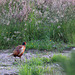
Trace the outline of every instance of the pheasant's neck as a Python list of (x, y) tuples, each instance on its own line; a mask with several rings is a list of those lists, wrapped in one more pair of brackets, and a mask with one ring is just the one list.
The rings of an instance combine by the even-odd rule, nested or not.
[(23, 46), (25, 46), (24, 44)]

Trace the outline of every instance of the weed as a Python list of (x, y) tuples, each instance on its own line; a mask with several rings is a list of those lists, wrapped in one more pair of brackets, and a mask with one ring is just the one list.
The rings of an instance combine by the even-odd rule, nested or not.
[(53, 57), (51, 59), (52, 62), (59, 62), (67, 60), (67, 57), (61, 54), (59, 55), (53, 55)]

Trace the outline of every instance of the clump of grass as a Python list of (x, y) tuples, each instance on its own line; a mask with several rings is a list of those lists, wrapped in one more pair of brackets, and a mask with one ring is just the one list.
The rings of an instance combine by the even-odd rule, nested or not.
[(41, 59), (37, 58), (32, 58), (32, 59), (26, 62), (24, 66), (23, 64), (22, 67), (19, 71), (19, 75), (42, 75), (43, 73), (43, 68), (39, 66), (43, 65), (43, 63)]
[(59, 64), (63, 69), (63, 70), (66, 74), (67, 75), (74, 75), (75, 73), (75, 51), (72, 51), (71, 55), (69, 56), (71, 57), (67, 57), (62, 55), (55, 55), (51, 58), (51, 62), (55, 63), (55, 62)]
[(32, 59), (28, 61), (27, 60), (25, 64), (21, 65), (21, 67), (19, 71), (19, 75), (42, 75), (47, 72), (51, 73), (49, 71), (51, 70), (48, 70), (48, 67), (47, 69), (45, 65), (50, 62), (48, 57), (48, 59), (46, 58), (42, 58), (36, 57), (38, 58), (32, 58)]
[(40, 59), (43, 61), (44, 64), (52, 63), (51, 62), (50, 58), (49, 58), (44, 57)]
[(51, 57), (51, 62), (59, 62), (67, 60), (67, 57), (61, 54), (57, 55), (53, 55), (53, 57)]
[(28, 61), (30, 62), (26, 62), (31, 66), (34, 65), (38, 65), (36, 66), (41, 65), (43, 64), (43, 63), (41, 59), (37, 57), (38, 58), (34, 58), (34, 57), (30, 60)]
[[(70, 56), (68, 60), (65, 60), (65, 63), (63, 60), (61, 63), (62, 67), (66, 73), (66, 75), (75, 75), (75, 51), (72, 51), (71, 56), (71, 58)], [(63, 64), (63, 62), (64, 62), (64, 63)]]
[(26, 64), (23, 66), (22, 67), (19, 71), (19, 75), (42, 75), (43, 73), (43, 72), (42, 68), (38, 67), (34, 65), (32, 66), (28, 66), (30, 65)]

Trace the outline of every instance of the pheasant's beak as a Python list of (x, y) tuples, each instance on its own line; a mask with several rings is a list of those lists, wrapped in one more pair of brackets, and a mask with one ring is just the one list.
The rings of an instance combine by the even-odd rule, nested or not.
[(26, 41), (25, 44), (26, 46)]

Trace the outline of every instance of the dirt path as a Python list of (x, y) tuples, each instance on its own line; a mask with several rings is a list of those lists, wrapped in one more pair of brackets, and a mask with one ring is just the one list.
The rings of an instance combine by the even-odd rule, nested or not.
[(8, 55), (12, 53), (8, 52), (10, 51), (8, 50), (3, 51), (5, 50), (1, 51), (0, 52), (0, 75), (9, 75), (13, 73), (17, 72), (16, 68), (13, 64), (14, 62), (14, 58), (12, 57), (8, 57)]
[[(17, 56), (16, 60), (17, 58), (17, 63), (14, 61), (15, 58), (11, 56), (12, 57), (7, 57), (11, 54), (12, 50), (0, 50), (0, 75), (18, 75), (18, 73), (20, 66), (18, 68), (17, 64), (22, 64), (20, 62), (20, 60)], [(50, 52), (44, 51), (46, 52), (35, 50), (30, 50), (26, 53), (24, 53), (21, 60), (24, 62), (25, 62), (26, 58), (29, 59), (33, 57), (37, 57), (39, 55), (41, 57), (47, 57), (47, 58), (51, 57), (56, 53)], [(67, 52), (65, 53), (61, 53), (66, 55), (69, 53)], [(57, 54), (58, 54), (58, 53), (57, 52)]]

